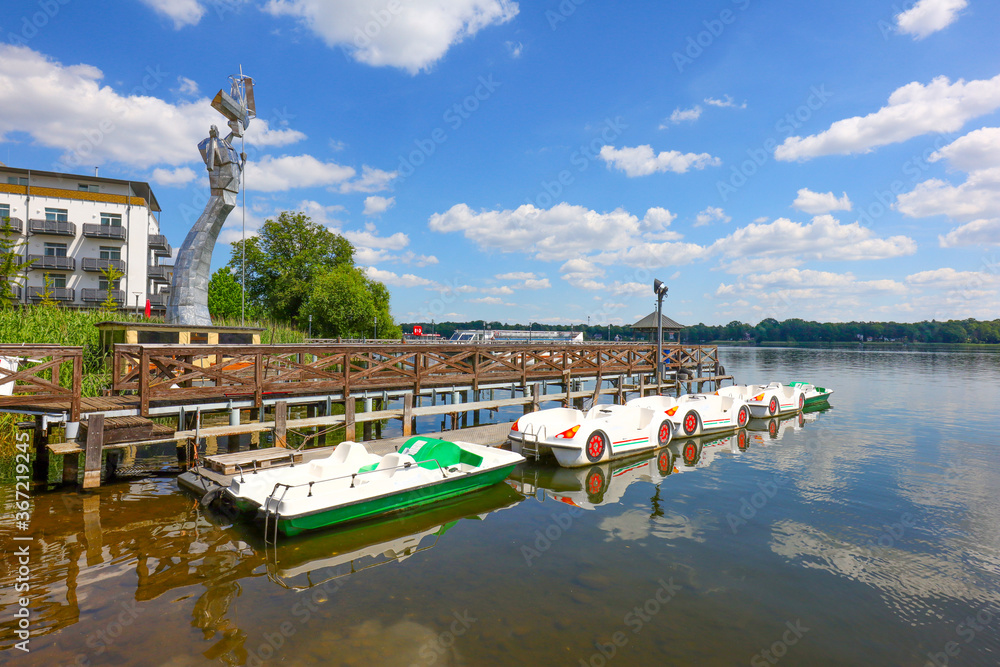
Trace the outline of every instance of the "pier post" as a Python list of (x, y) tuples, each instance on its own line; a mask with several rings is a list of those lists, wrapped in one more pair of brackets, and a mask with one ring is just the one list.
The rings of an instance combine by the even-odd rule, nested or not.
[(287, 447), (287, 419), (288, 407), (286, 401), (277, 401), (274, 406), (275, 420), (275, 446), (283, 448)]
[(535, 382), (531, 387), (531, 396), (532, 400), (530, 404), (530, 411), (535, 412), (540, 409), (540, 405), (539, 384)]
[(33, 480), (37, 482), (46, 482), (48, 478), (49, 458), (49, 453), (47, 448), (48, 442), (48, 433), (42, 416), (38, 415), (35, 419), (33, 438), (35, 453), (35, 457), (33, 465)]
[(355, 441), (356, 437), (356, 432), (355, 411), (356, 407), (354, 398), (349, 395), (345, 397), (345, 440)]
[[(363, 439), (367, 441), (372, 439), (372, 421), (365, 421), (363, 424)], [(373, 399), (370, 397), (365, 397), (364, 402), (364, 412), (369, 413), (373, 411)]]
[(101, 464), (104, 430), (104, 413), (91, 413), (88, 419), (88, 428), (85, 455), (85, 465), (82, 489), (96, 488), (100, 486)]
[(69, 484), (76, 484), (78, 476), (79, 458), (79, 454), (67, 454), (62, 456), (63, 462), (62, 482)]
[(406, 393), (403, 397), (403, 405), (402, 432), (404, 437), (409, 437), (413, 431), (412, 413), (413, 407), (413, 397), (412, 393)]
[(230, 407), (229, 412), (229, 426), (240, 426), (240, 409), (238, 408)]

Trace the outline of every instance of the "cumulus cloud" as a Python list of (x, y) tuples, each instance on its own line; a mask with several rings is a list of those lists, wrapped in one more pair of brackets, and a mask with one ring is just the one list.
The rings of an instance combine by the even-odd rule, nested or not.
[(821, 193), (812, 191), (807, 188), (798, 189), (797, 197), (791, 206), (797, 209), (813, 215), (817, 215), (839, 210), (851, 211), (852, 204), (845, 191), (839, 199), (833, 192)]
[(199, 91), (198, 84), (192, 79), (182, 76), (177, 76), (178, 85), (177, 92), (184, 95), (197, 95)]
[(513, 19), (519, 11), (517, 3), (506, 0), (413, 0), (388, 4), (383, 0), (340, 0), (334, 3), (323, 0), (269, 0), (264, 9), (274, 16), (291, 16), (320, 37), (329, 47), (343, 47), (356, 61), (373, 66), (389, 66), (403, 69), (413, 74), (429, 68), (443, 57), (449, 48), (487, 27), (505, 23)]
[(276, 129), (270, 128), (269, 123), (266, 119), (255, 119), (246, 130), (245, 135), (246, 143), (259, 147), (272, 147), (290, 145), (306, 139), (306, 135), (299, 131), (285, 127)]
[(724, 108), (746, 109), (747, 105), (745, 101), (741, 104), (737, 104), (730, 95), (726, 94), (723, 99), (718, 99), (709, 97), (704, 99), (704, 102), (709, 105)]
[(406, 247), (409, 243), (409, 239), (407, 235), (401, 232), (397, 232), (387, 237), (382, 237), (377, 235), (377, 231), (373, 227), (365, 230), (346, 230), (342, 232), (343, 236), (354, 245), (369, 248), (380, 248), (388, 250), (400, 250)]
[(367, 216), (372, 216), (379, 215), (392, 207), (395, 203), (395, 197), (368, 196), (364, 202), (364, 209), (363, 214)]
[(175, 169), (169, 169), (157, 168), (153, 170), (151, 180), (159, 185), (168, 186), (179, 186), (184, 185), (196, 179), (197, 175), (193, 170), (187, 167), (180, 167)]
[(516, 304), (504, 302), (500, 297), (481, 297), (465, 300), (469, 303), (473, 303), (491, 305), (497, 305), (512, 306)]
[(974, 220), (958, 227), (944, 235), (938, 237), (940, 247), (948, 247), (990, 245), (1000, 245), (1000, 218), (995, 219), (982, 219)]
[(1000, 127), (985, 127), (970, 132), (932, 154), (928, 160), (934, 162), (946, 159), (951, 167), (968, 172), (996, 167), (1000, 167)]
[(821, 215), (813, 218), (810, 223), (798, 223), (783, 217), (767, 224), (752, 224), (736, 230), (733, 234), (719, 239), (711, 246), (711, 250), (732, 261), (726, 266), (726, 270), (735, 273), (748, 273), (748, 267), (760, 267), (760, 260), (776, 259), (786, 266), (800, 264), (806, 260), (836, 261), (851, 261), (881, 259), (910, 255), (916, 251), (916, 243), (905, 235), (878, 239), (873, 231), (856, 223), (844, 224), (829, 215)]
[(391, 271), (381, 270), (370, 266), (363, 269), (370, 279), (378, 281), (390, 286), (403, 287), (420, 287), (437, 288), (438, 284), (431, 280), (417, 276), (413, 274), (407, 274), (399, 275)]
[(905, 286), (897, 281), (884, 279), (878, 280), (858, 281), (852, 273), (840, 273), (791, 268), (760, 274), (743, 275), (735, 284), (720, 284), (715, 293), (718, 296), (772, 292), (779, 290), (789, 290), (787, 296), (794, 298), (810, 296), (816, 293), (841, 294), (858, 294), (878, 292), (901, 293), (905, 291)]
[(991, 286), (1000, 284), (1000, 275), (991, 273), (972, 271), (958, 271), (949, 267), (928, 270), (909, 275), (905, 278), (906, 284), (950, 290), (961, 289), (973, 289), (983, 286)]
[(432, 215), (429, 220), (430, 230), (438, 232), (459, 232), (484, 250), (491, 251), (529, 253), (544, 261), (558, 261), (587, 254), (598, 248), (609, 250), (623, 249), (632, 246), (645, 234), (677, 236), (663, 228), (673, 216), (666, 209), (658, 208), (650, 209), (642, 220), (622, 209), (601, 213), (579, 206), (562, 203), (547, 209), (541, 209), (529, 204), (511, 210), (475, 211), (465, 204), (457, 204), (446, 212)]
[(267, 154), (257, 161), (246, 163), (247, 181), (253, 184), (253, 189), (262, 192), (273, 192), (301, 188), (321, 186), (334, 186), (345, 182), (357, 173), (353, 168), (341, 165), (334, 162), (323, 162), (309, 154), (276, 157)]
[(706, 153), (681, 153), (677, 151), (663, 151), (656, 155), (650, 145), (643, 145), (618, 149), (606, 144), (600, 151), (600, 157), (611, 167), (616, 167), (630, 177), (644, 176), (659, 172), (685, 173), (692, 168), (700, 170), (708, 166), (721, 166), (721, 160)]
[(880, 146), (901, 142), (931, 132), (956, 132), (969, 120), (996, 110), (1000, 105), (1000, 75), (988, 80), (958, 81), (951, 83), (947, 77), (941, 76), (924, 85), (918, 82), (912, 82), (894, 91), (889, 97), (888, 104), (877, 111), (866, 116), (858, 116), (837, 121), (827, 130), (804, 138), (797, 136), (787, 138), (775, 151), (776, 160), (805, 160), (826, 155), (864, 153)]
[[(698, 119), (702, 113), (702, 107), (696, 104), (694, 107), (687, 109), (676, 108), (669, 117), (669, 122), (673, 124), (678, 124), (684, 122), (692, 122)], [(665, 123), (660, 125), (660, 129), (665, 129), (668, 125)]]
[(362, 168), (362, 175), (358, 178), (352, 181), (342, 183), (339, 187), (340, 193), (350, 193), (354, 192), (369, 193), (383, 191), (389, 188), (393, 179), (397, 177), (397, 172), (393, 171), (387, 171), (364, 165)]
[(175, 29), (180, 29), (188, 25), (195, 25), (200, 22), (206, 11), (205, 7), (197, 0), (139, 0), (144, 4), (152, 9), (157, 13), (173, 21)]
[(897, 30), (902, 33), (913, 35), (915, 39), (921, 39), (950, 25), (957, 17), (958, 12), (967, 6), (967, 0), (921, 0), (912, 7), (896, 16)]
[(500, 280), (527, 280), (537, 278), (536, 274), (531, 272), (508, 272), (510, 273), (496, 274), (494, 277)]
[(710, 206), (697, 214), (694, 226), (696, 227), (705, 226), (714, 221), (721, 221), (725, 223), (730, 222), (732, 218), (726, 214), (722, 208)]

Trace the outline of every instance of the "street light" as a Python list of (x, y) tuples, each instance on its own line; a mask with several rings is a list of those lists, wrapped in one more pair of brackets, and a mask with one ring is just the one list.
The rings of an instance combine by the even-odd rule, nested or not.
[(654, 279), (653, 288), (657, 298), (657, 383), (661, 382), (663, 377), (663, 361), (662, 338), (662, 300), (667, 294), (668, 290), (668, 286), (658, 279)]
[(133, 292), (133, 293), (136, 297), (136, 316), (138, 317), (140, 311), (139, 310), (139, 299), (142, 293), (141, 291), (139, 292)]

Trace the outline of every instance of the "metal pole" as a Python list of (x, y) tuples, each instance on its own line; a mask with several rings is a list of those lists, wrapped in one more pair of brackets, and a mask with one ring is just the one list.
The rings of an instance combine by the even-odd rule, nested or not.
[(662, 381), (663, 373), (662, 364), (663, 366), (662, 341), (662, 293), (658, 293), (657, 296), (657, 381), (658, 383)]
[[(242, 184), (242, 232), (241, 255), (241, 326), (245, 326), (245, 244), (246, 240), (245, 225), (246, 195), (245, 161), (241, 170)], [(245, 153), (245, 129), (241, 136), (241, 158)], [(242, 66), (240, 63), (240, 81), (244, 87)], [(244, 104), (245, 102), (245, 91), (244, 93)]]

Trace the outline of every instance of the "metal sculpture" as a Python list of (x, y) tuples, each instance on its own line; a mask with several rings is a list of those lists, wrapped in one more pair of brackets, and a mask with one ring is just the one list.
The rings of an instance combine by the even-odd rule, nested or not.
[(241, 70), (241, 74), (231, 77), (231, 90), (229, 94), (221, 89), (212, 101), (212, 106), (228, 119), (230, 133), (222, 139), (215, 124), (211, 126), (209, 137), (197, 144), (209, 174), (211, 196), (204, 210), (189, 232), (180, 248), (176, 259), (166, 313), (166, 323), (193, 326), (212, 325), (208, 307), (208, 286), (211, 273), (211, 258), (218, 235), (226, 219), (237, 203), (241, 177), (246, 159), (245, 152), (237, 152), (232, 143), (233, 138), (241, 138), (251, 119), (256, 117), (252, 79), (243, 75)]

